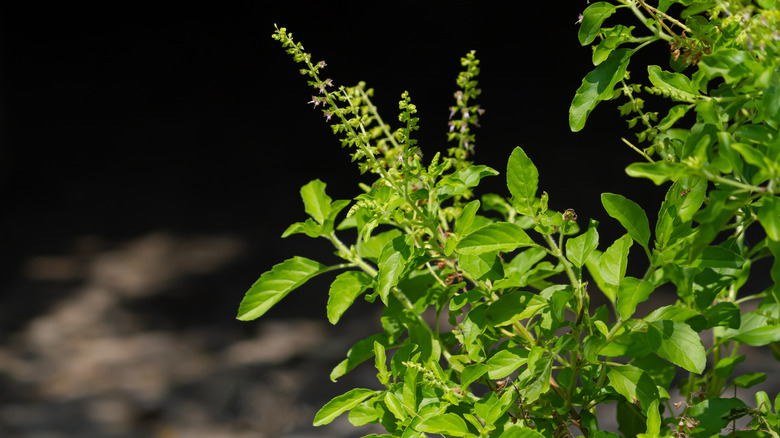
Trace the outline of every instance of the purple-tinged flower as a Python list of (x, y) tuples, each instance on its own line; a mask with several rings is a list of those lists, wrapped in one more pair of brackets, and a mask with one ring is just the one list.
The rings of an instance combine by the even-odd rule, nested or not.
[(320, 104), (320, 98), (316, 96), (312, 96), (312, 100), (309, 102), (308, 103), (314, 104), (315, 108), (316, 107)]
[(581, 24), (583, 20), (584, 17), (582, 13), (580, 13), (576, 22), (574, 23), (577, 24)]
[(331, 120), (332, 114), (330, 111), (325, 111), (324, 114), (326, 117), (326, 121), (330, 122), (329, 121)]
[(449, 132), (453, 132), (455, 128), (455, 122), (453, 121), (449, 121), (448, 124), (449, 128)]
[(321, 69), (325, 67), (327, 65), (325, 61), (323, 60), (324, 61), (320, 61), (317, 65), (318, 68)]
[(464, 110), (462, 111), (463, 117), (464, 119), (468, 119), (470, 116), (469, 112), (467, 111), (469, 110)]
[(455, 114), (457, 110), (457, 108), (455, 107), (449, 107), (450, 113), (450, 114), (449, 118), (451, 119)]
[(483, 115), (485, 111), (485, 110), (478, 106), (477, 105), (477, 110), (476, 110), (479, 115)]
[(780, 41), (780, 31), (776, 30), (774, 30), (772, 34), (772, 38), (777, 41)]
[(455, 92), (456, 101), (461, 102), (463, 97), (463, 92), (459, 90), (460, 91)]

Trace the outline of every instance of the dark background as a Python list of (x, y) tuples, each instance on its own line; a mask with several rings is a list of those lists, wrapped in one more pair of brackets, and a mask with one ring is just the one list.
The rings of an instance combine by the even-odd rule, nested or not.
[[(420, 116), (419, 144), (428, 157), (446, 149), (447, 109), (452, 103), (460, 57), (473, 48), (481, 61), (482, 127), (477, 133), (475, 162), (499, 169), (503, 176), (485, 180), (481, 192), (507, 194), (503, 175), (510, 150), (521, 145), (540, 169), (541, 188), (549, 193), (551, 209), (575, 208), (583, 224), (591, 217), (601, 221), (602, 247), (622, 232), (602, 210), (599, 197), (605, 190), (620, 193), (655, 209), (664, 190), (626, 176), (622, 168), (639, 157), (619, 141), (630, 137), (612, 102), (598, 107), (582, 132), (574, 134), (568, 128), (568, 105), (590, 65), (590, 49), (579, 46), (575, 21), (587, 2), (396, 2), (351, 4), (340, 2), (235, 2), (168, 5), (135, 3), (107, 6), (6, 2), (2, 5), (0, 51), (0, 273), (0, 432), (5, 436), (94, 436), (287, 436), (348, 436), (350, 429), (310, 430), (311, 417), (321, 404), (349, 386), (350, 380), (331, 385), (326, 376), (352, 342), (375, 329), (374, 307), (362, 304), (347, 314), (342, 329), (325, 324), (326, 280), (295, 292), (259, 321), (247, 323), (233, 319), (243, 294), (260, 274), (293, 254), (332, 261), (327, 242), (296, 236), (283, 240), (279, 236), (290, 223), (305, 218), (298, 189), (313, 178), (324, 180), (333, 199), (355, 197), (362, 178), (317, 110), (306, 104), (312, 93), (290, 58), (271, 37), (274, 23), (288, 28), (314, 57), (328, 62), (323, 75), (347, 86), (363, 80), (376, 90), (375, 101), (386, 121), (395, 122), (400, 94), (408, 89)], [(151, 360), (166, 389), (156, 396), (112, 386), (84, 393), (96, 381), (67, 371), (80, 350), (63, 347), (100, 339), (119, 348), (149, 332), (167, 340)], [(134, 368), (105, 362), (103, 349), (89, 347), (100, 367), (71, 367), (115, 383), (134, 377)], [(286, 346), (278, 357), (220, 361), (239, 344), (262, 350)], [(185, 380), (176, 367), (188, 362), (205, 364), (202, 373)], [(665, 62), (668, 48), (647, 49), (655, 64)], [(103, 299), (111, 305), (91, 307), (85, 303)], [(54, 355), (46, 342), (65, 350)]]

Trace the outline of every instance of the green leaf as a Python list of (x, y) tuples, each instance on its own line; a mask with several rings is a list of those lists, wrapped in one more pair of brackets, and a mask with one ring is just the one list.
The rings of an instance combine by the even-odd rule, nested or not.
[(460, 214), (456, 219), (455, 224), (455, 232), (460, 235), (467, 235), (474, 223), (476, 214), (480, 206), (480, 201), (474, 200), (464, 206)]
[(749, 388), (754, 386), (765, 381), (767, 376), (766, 377), (766, 373), (760, 372), (755, 372), (751, 373), (747, 373), (732, 380), (731, 384), (743, 388)]
[(344, 375), (374, 355), (374, 342), (377, 341), (381, 343), (387, 348), (389, 342), (387, 334), (383, 333), (377, 333), (355, 343), (348, 351), (345, 359), (335, 366), (330, 375), (331, 381), (336, 382), (338, 378)]
[(343, 314), (353, 303), (358, 296), (371, 286), (373, 279), (368, 275), (361, 271), (348, 271), (339, 275), (330, 286), (328, 303), (327, 304), (327, 315), (330, 322), (335, 325)]
[(592, 61), (594, 66), (598, 65), (608, 58), (609, 54), (622, 44), (629, 41), (633, 38), (631, 34), (635, 26), (627, 27), (621, 25), (617, 25), (612, 28), (606, 29), (602, 29), (602, 34), (603, 38), (595, 48), (593, 52)]
[(494, 281), (502, 279), (504, 276), (503, 266), (501, 260), (498, 256), (498, 251), (489, 252), (475, 255), (465, 254), (459, 254), (458, 259), (458, 263), (460, 267), (471, 274), (475, 278), (479, 280), (489, 279)]
[(391, 288), (397, 285), (407, 261), (410, 256), (410, 249), (405, 242), (405, 236), (399, 236), (386, 244), (383, 249), (378, 263), (379, 271), (377, 279), (377, 290), (384, 304), (388, 305), (388, 298)]
[(500, 174), (496, 170), (484, 165), (475, 165), (460, 170), (441, 179), (437, 185), (436, 195), (438, 200), (442, 201), (451, 197), (463, 194), (470, 188), (478, 185), (481, 179), (487, 176), (494, 176)]
[(610, 285), (618, 287), (626, 272), (627, 266), (627, 261), (629, 250), (633, 243), (633, 241), (629, 235), (623, 235), (614, 242), (601, 256), (599, 260), (599, 271), (604, 282)]
[(726, 248), (719, 246), (707, 246), (690, 264), (691, 267), (706, 268), (722, 268), (741, 269), (745, 262), (742, 256)]
[(461, 380), (461, 387), (465, 389), (467, 387), (472, 383), (481, 377), (487, 372), (489, 367), (485, 364), (478, 363), (476, 364), (470, 365), (464, 368), (460, 376)]
[[(550, 380), (553, 362), (552, 356), (541, 360), (544, 361), (541, 372), (539, 375), (530, 386), (521, 390), (521, 392), (525, 398), (527, 403), (532, 403), (537, 400), (540, 396), (548, 391), (550, 386)], [(539, 366), (537, 362), (536, 366), (538, 370)]]
[(526, 363), (528, 359), (528, 350), (512, 349), (507, 349), (500, 351), (486, 361), (488, 375), (490, 379), (497, 380), (505, 377), (509, 375)]
[(688, 102), (694, 102), (698, 96), (698, 91), (689, 78), (681, 73), (675, 73), (664, 71), (657, 65), (650, 65), (648, 68), (648, 75), (649, 79), (654, 86), (662, 91), (674, 100), (680, 100)]
[(730, 48), (720, 49), (707, 56), (703, 57), (698, 65), (700, 70), (705, 74), (708, 79), (712, 79), (716, 77), (722, 77), (727, 84), (733, 84), (742, 79), (751, 76), (756, 69), (758, 64), (749, 52)]
[(689, 371), (701, 374), (705, 368), (706, 362), (706, 354), (701, 339), (698, 334), (694, 331), (686, 323), (667, 320), (663, 320), (651, 322), (648, 326), (648, 335), (661, 341), (656, 351), (658, 355)]
[(369, 397), (380, 393), (369, 389), (355, 388), (342, 395), (335, 397), (319, 410), (315, 416), (313, 426), (319, 426), (328, 424), (343, 413), (351, 409)]
[(521, 227), (512, 223), (500, 222), (485, 226), (468, 235), (461, 239), (456, 248), (457, 252), (461, 254), (476, 255), (493, 251), (508, 252), (522, 246), (532, 246), (534, 243)]
[(616, 6), (606, 2), (597, 2), (587, 7), (582, 13), (583, 17), (578, 32), (578, 38), (581, 45), (584, 46), (593, 42), (596, 37), (601, 30), (601, 26), (604, 21), (615, 12)]
[(533, 217), (535, 213), (534, 208), (538, 187), (539, 175), (537, 168), (523, 150), (522, 148), (516, 147), (511, 154), (507, 166), (507, 185), (512, 197), (512, 204), (520, 214)]
[(768, 237), (775, 242), (780, 241), (780, 199), (772, 195), (761, 197), (762, 204), (757, 213), (758, 218)]
[(693, 171), (683, 164), (664, 161), (658, 161), (653, 163), (633, 163), (626, 168), (626, 172), (629, 176), (637, 178), (647, 178), (653, 181), (654, 184), (659, 185), (670, 180), (676, 180), (685, 176)]
[(694, 106), (687, 104), (679, 104), (669, 109), (667, 116), (660, 121), (657, 126), (659, 130), (666, 130), (672, 128), (676, 122), (687, 114), (687, 112)]
[(533, 316), (549, 304), (547, 301), (536, 294), (525, 291), (516, 291), (504, 295), (496, 301), (488, 306), (485, 312), (486, 318), (495, 326), (501, 326), (511, 324), (517, 321)]
[(588, 230), (584, 233), (574, 238), (567, 240), (565, 246), (567, 259), (580, 269), (584, 265), (591, 253), (597, 248), (599, 241), (599, 235), (596, 228), (597, 222), (592, 221)]
[(620, 283), (617, 295), (617, 307), (622, 320), (629, 320), (633, 315), (638, 304), (644, 302), (654, 290), (654, 286), (651, 282), (630, 277), (626, 277)]
[(384, 385), (388, 387), (390, 375), (387, 368), (385, 348), (380, 342), (374, 341), (374, 348), (375, 366), (378, 372), (377, 376), (379, 381)]
[(320, 225), (324, 222), (330, 211), (332, 199), (326, 195), (325, 190), (326, 184), (319, 179), (315, 179), (302, 187), (300, 191), (304, 204), (306, 213), (316, 220)]
[(543, 438), (545, 436), (535, 430), (530, 428), (511, 423), (507, 423), (507, 425), (504, 429), (504, 432), (498, 438)]
[(647, 429), (645, 434), (638, 434), (636, 438), (659, 438), (662, 421), (659, 411), (659, 400), (656, 399), (651, 402), (646, 411), (647, 421)]
[(735, 398), (714, 398), (712, 399), (707, 399), (689, 408), (688, 414), (695, 419), (699, 421), (699, 426), (710, 433), (718, 433), (728, 426), (729, 421), (723, 417), (734, 409), (747, 408), (746, 404), (740, 400)]
[(237, 319), (245, 321), (256, 319), (266, 312), (289, 293), (303, 284), (314, 276), (326, 270), (327, 266), (305, 258), (296, 256), (274, 266), (271, 270), (263, 274), (251, 287), (247, 292), (240, 305)]
[(600, 64), (584, 78), (581, 85), (576, 92), (571, 104), (569, 112), (569, 121), (570, 129), (574, 132), (580, 131), (585, 125), (588, 116), (600, 101), (606, 100), (612, 97), (615, 86), (624, 76), (633, 51), (628, 49), (617, 49), (611, 53), (605, 61)]
[(647, 249), (650, 235), (649, 221), (643, 209), (636, 203), (626, 198), (621, 195), (609, 193), (602, 193), (601, 198), (602, 204), (609, 215), (618, 220), (632, 238), (645, 248)]
[(368, 400), (363, 402), (362, 402), (351, 409), (348, 415), (349, 422), (354, 426), (362, 426), (371, 423), (375, 423), (379, 422), (379, 415), (373, 405), (373, 400)]
[(630, 365), (616, 365), (609, 368), (608, 377), (611, 385), (618, 393), (623, 395), (631, 404), (638, 400), (641, 404), (643, 413), (646, 413), (652, 402), (658, 399), (658, 392), (655, 384), (651, 378), (641, 369)]
[(767, 317), (754, 311), (742, 315), (740, 329), (727, 329), (723, 331), (722, 339), (732, 339), (753, 346), (762, 346), (774, 342), (780, 341), (780, 326), (771, 324)]
[(432, 433), (445, 434), (455, 436), (466, 436), (469, 432), (466, 422), (458, 415), (454, 413), (444, 413), (444, 414), (433, 416), (426, 419), (419, 424), (417, 429), (423, 432)]

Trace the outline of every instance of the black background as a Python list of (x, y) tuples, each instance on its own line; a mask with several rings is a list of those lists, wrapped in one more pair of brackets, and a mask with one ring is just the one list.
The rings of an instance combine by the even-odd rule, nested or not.
[[(522, 146), (540, 169), (542, 189), (549, 193), (552, 209), (574, 208), (582, 219), (595, 218), (604, 222), (603, 241), (617, 236), (599, 203), (600, 192), (614, 191), (643, 202), (656, 202), (663, 193), (648, 182), (628, 179), (622, 169), (638, 157), (618, 140), (629, 134), (611, 102), (596, 109), (584, 131), (574, 134), (567, 128), (568, 106), (583, 76), (591, 69), (589, 48), (578, 45), (576, 19), (586, 2), (542, 2), (517, 5), (495, 2), (370, 2), (359, 6), (335, 2), (236, 2), (217, 5), (93, 7), (68, 5), (5, 4), (3, 13), (2, 66), (3, 137), (0, 166), (0, 192), (3, 200), (2, 229), (4, 266), (13, 267), (30, 254), (66, 245), (72, 236), (96, 233), (108, 238), (128, 238), (157, 228), (179, 232), (233, 232), (262, 239), (262, 250), (255, 254), (256, 273), (304, 248), (323, 246), (298, 237), (283, 241), (277, 237), (290, 222), (303, 218), (298, 188), (315, 177), (326, 181), (333, 198), (349, 198), (358, 193), (356, 183), (361, 177), (318, 112), (306, 104), (311, 93), (290, 57), (270, 37), (274, 23), (287, 27), (308, 51), (329, 64), (324, 74), (347, 86), (363, 79), (376, 90), (376, 102), (386, 120), (395, 121), (400, 93), (408, 89), (420, 115), (419, 143), (428, 157), (446, 148), (447, 107), (452, 103), (460, 57), (473, 48), (482, 62), (480, 103), (486, 110), (477, 138), (476, 162), (497, 168), (503, 175), (485, 181), (482, 191), (506, 194), (503, 177), (506, 160), (513, 147)], [(656, 63), (668, 56), (660, 46)], [(243, 291), (223, 295), (235, 301)]]

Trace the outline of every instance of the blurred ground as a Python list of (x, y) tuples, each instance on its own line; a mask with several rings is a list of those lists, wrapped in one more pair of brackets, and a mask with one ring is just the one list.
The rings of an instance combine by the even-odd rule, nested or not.
[(315, 411), (349, 385), (365, 385), (361, 378), (371, 381), (372, 374), (351, 376), (334, 385), (326, 377), (351, 344), (373, 326), (370, 314), (333, 329), (325, 319), (269, 319), (256, 324), (233, 321), (234, 314), (220, 314), (225, 320), (197, 319), (195, 306), (208, 305), (220, 291), (234, 286), (229, 278), (230, 268), (246, 250), (246, 243), (232, 236), (177, 236), (161, 231), (111, 245), (94, 236), (74, 240), (71, 254), (34, 256), (25, 262), (23, 276), (4, 292), (1, 305), (5, 330), (0, 350), (0, 436), (12, 438), (107, 437), (345, 437), (363, 436), (345, 421), (314, 430), (311, 423)]

